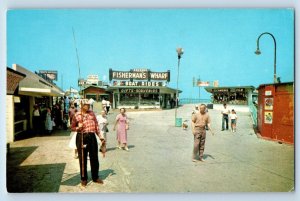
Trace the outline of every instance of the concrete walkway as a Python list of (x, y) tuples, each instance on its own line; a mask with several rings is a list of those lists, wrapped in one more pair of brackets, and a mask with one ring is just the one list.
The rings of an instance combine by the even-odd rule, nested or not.
[[(90, 181), (91, 175), (89, 170), (89, 182), (86, 188), (82, 188), (80, 184), (79, 165), (77, 160), (73, 158), (73, 151), (68, 146), (70, 138), (70, 132), (62, 131), (56, 132), (50, 136), (35, 137), (12, 143), (10, 153), (7, 158), (7, 170), (8, 178), (7, 187), (10, 192), (288, 192), (294, 190), (294, 146), (261, 139), (257, 138), (252, 128), (252, 122), (249, 112), (238, 112), (237, 132), (221, 131), (221, 115), (218, 109), (209, 110), (212, 120), (212, 126), (216, 134), (214, 137), (207, 133), (206, 147), (204, 152), (206, 161), (193, 163), (191, 159), (193, 144), (193, 136), (190, 129), (184, 130), (180, 127), (175, 127), (175, 110), (127, 112), (130, 119), (130, 128), (128, 135), (129, 152), (115, 148), (116, 144), (115, 135), (112, 128), (114, 119), (118, 112), (118, 109), (109, 114), (108, 152), (105, 159), (99, 153), (100, 165), (100, 177), (105, 181), (104, 185), (99, 185)], [(184, 105), (178, 109), (178, 116), (183, 118), (190, 125), (191, 112), (194, 105)], [(96, 112), (100, 109), (95, 107)]]

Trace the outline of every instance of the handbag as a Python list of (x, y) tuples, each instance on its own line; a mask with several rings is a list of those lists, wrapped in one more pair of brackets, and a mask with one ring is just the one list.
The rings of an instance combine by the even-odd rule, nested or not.
[(69, 147), (72, 149), (77, 149), (76, 144), (76, 138), (77, 132), (71, 132), (70, 136), (71, 135), (70, 143), (69, 141)]

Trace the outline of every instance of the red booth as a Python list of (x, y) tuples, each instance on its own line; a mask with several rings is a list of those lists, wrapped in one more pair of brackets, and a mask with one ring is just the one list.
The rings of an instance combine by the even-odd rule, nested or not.
[(294, 144), (294, 82), (289, 82), (287, 83), (265, 84), (258, 86), (258, 130), (263, 138), (269, 139), (281, 142), (289, 143)]

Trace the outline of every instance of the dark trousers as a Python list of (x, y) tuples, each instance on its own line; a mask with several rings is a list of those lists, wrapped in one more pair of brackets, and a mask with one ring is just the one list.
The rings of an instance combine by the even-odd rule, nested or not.
[(33, 116), (32, 122), (33, 124), (33, 129), (35, 134), (41, 134), (41, 117), (39, 116)]
[[(78, 152), (80, 167), (81, 180), (86, 180), (86, 182), (88, 178), (87, 173), (87, 154), (89, 153), (90, 162), (92, 178), (93, 181), (96, 181), (99, 177), (98, 175), (99, 169), (98, 150), (98, 146), (96, 138), (95, 133), (78, 133), (76, 137), (76, 144)], [(82, 140), (83, 138), (83, 142), (84, 148), (82, 149)]]
[(199, 158), (202, 159), (203, 159), (203, 155), (205, 146), (206, 132), (205, 128), (197, 128), (196, 126), (194, 136), (194, 142), (193, 155), (193, 159), (197, 159), (196, 158), (199, 153)]
[(225, 129), (225, 125), (226, 123), (226, 130), (228, 130), (228, 115), (224, 115), (223, 113), (222, 122), (222, 130), (224, 130)]
[(108, 115), (110, 108), (110, 106), (106, 106), (106, 111)]

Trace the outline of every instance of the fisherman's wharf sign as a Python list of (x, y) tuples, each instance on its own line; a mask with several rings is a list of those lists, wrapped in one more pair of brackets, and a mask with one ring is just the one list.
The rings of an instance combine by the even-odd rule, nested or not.
[(111, 69), (109, 71), (109, 80), (149, 80), (147, 81), (154, 80), (160, 80), (169, 82), (170, 80), (170, 71), (164, 72), (153, 72), (148, 69), (132, 69), (129, 71), (115, 71)]

